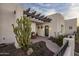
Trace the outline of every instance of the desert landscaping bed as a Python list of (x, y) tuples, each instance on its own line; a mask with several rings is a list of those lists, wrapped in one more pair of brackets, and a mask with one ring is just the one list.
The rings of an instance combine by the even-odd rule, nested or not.
[[(53, 56), (55, 54), (52, 52), (46, 47), (45, 42), (41, 42), (43, 41), (36, 43), (32, 44), (33, 52), (30, 56)], [(22, 49), (16, 49), (14, 45), (12, 44), (10, 44), (5, 46), (1, 48), (0, 49), (0, 56), (27, 56)]]

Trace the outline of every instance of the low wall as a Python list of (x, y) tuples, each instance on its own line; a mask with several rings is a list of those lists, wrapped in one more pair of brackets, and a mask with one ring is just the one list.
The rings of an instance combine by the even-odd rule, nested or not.
[(64, 45), (67, 40), (69, 41), (69, 44), (64, 54), (64, 56), (74, 56), (75, 44), (75, 36), (73, 35), (71, 35), (71, 38), (67, 37), (69, 38), (64, 38), (63, 43)]

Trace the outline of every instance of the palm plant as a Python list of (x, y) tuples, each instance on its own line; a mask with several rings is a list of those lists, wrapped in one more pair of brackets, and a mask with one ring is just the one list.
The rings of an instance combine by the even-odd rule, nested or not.
[(30, 43), (31, 35), (31, 20), (28, 18), (24, 16), (22, 17), (20, 18), (22, 19), (18, 19), (16, 20), (17, 26), (14, 26), (14, 24), (12, 24), (13, 28), (13, 31), (15, 35), (17, 42), (22, 49), (27, 51), (30, 46), (31, 42)]

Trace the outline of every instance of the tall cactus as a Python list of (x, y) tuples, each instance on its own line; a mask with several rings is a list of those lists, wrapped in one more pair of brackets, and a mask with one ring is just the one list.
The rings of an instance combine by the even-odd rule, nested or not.
[(20, 47), (25, 50), (29, 50), (28, 49), (31, 43), (30, 41), (31, 37), (31, 20), (28, 18), (24, 16), (22, 17), (20, 18), (22, 19), (18, 19), (16, 20), (17, 26), (14, 26), (14, 24), (12, 24), (13, 28), (13, 31), (16, 37), (16, 39)]

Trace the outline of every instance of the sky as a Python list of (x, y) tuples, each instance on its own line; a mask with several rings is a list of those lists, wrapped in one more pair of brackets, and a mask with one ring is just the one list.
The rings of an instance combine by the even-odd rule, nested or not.
[[(65, 19), (78, 18), (79, 18), (79, 4), (77, 3), (25, 3), (21, 4), (23, 8), (27, 9), (25, 8), (32, 8), (30, 9), (35, 10), (39, 13), (41, 13), (47, 16), (48, 15), (50, 15), (56, 13), (61, 13), (63, 15)], [(77, 20), (77, 24), (79, 27), (79, 20)]]

